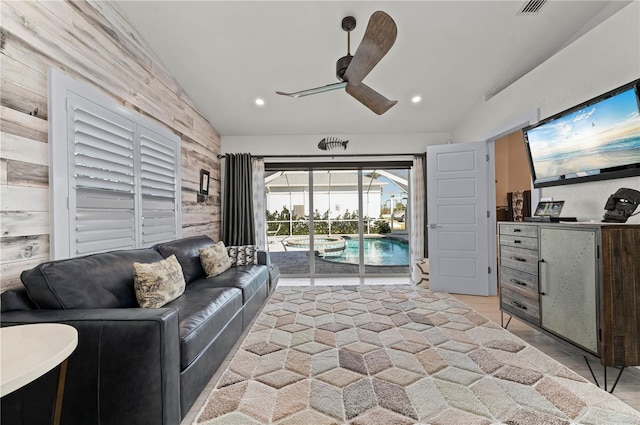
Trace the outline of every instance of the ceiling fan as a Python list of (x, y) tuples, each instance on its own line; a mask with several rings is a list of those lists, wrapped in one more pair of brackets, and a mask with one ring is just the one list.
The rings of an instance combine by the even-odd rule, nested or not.
[(394, 44), (397, 34), (397, 28), (395, 23), (389, 15), (381, 11), (376, 11), (371, 16), (363, 38), (354, 55), (350, 55), (350, 32), (356, 27), (356, 19), (350, 15), (342, 20), (342, 28), (348, 35), (347, 55), (339, 59), (336, 64), (336, 76), (341, 82), (291, 93), (277, 91), (278, 94), (296, 98), (338, 89), (345, 88), (346, 92), (374, 112), (379, 115), (384, 113), (397, 103), (397, 101), (391, 101), (362, 82), (380, 60), (384, 57)]

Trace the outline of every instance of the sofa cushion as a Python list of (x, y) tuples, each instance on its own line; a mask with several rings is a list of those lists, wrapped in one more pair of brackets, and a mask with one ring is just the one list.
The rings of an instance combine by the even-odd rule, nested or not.
[(179, 239), (174, 241), (159, 244), (155, 246), (159, 253), (165, 258), (175, 254), (182, 267), (186, 284), (188, 285), (194, 280), (205, 276), (205, 272), (201, 264), (200, 259), (199, 249), (213, 245), (214, 241), (210, 238), (206, 236), (196, 236)]
[(213, 245), (205, 248), (199, 248), (200, 256), (200, 260), (207, 277), (213, 277), (229, 269), (232, 264), (229, 256), (223, 242), (220, 241)]
[(155, 263), (134, 263), (134, 287), (139, 306), (145, 308), (157, 308), (161, 307), (180, 296), (186, 287), (181, 267), (174, 254), (169, 257)]
[(240, 289), (242, 292), (242, 299), (243, 305), (247, 303), (256, 292), (268, 281), (269, 275), (268, 268), (263, 265), (254, 265), (252, 266), (243, 266), (233, 267), (217, 276), (209, 278), (203, 278), (193, 282), (192, 284), (199, 288), (202, 287), (231, 287)]
[(198, 356), (217, 336), (231, 320), (235, 314), (239, 314), (242, 308), (242, 295), (240, 290), (236, 288), (196, 287), (190, 285), (180, 297), (164, 306), (178, 309), (179, 315), (179, 326), (181, 361), (181, 370), (187, 368)]
[(29, 270), (22, 272), (21, 279), (31, 299), (41, 309), (57, 309), (126, 308), (138, 307), (133, 284), (133, 262), (147, 263), (159, 261), (163, 257), (154, 249), (121, 250), (95, 254), (87, 256), (43, 263)]

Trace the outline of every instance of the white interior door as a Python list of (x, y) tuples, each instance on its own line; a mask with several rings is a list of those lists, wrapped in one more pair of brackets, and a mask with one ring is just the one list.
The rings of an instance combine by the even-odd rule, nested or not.
[(477, 295), (492, 295), (496, 292), (489, 275), (489, 260), (490, 256), (488, 204), (487, 143), (482, 142), (427, 146), (427, 180), (428, 240), (430, 275), (430, 288), (435, 291)]

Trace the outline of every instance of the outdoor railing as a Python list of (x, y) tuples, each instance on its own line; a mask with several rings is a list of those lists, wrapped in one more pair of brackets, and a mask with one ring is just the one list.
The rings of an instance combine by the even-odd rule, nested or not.
[[(347, 234), (358, 234), (358, 219), (314, 219), (314, 234), (318, 235)], [(309, 235), (309, 219), (290, 219), (288, 220), (267, 220), (268, 235), (273, 236), (302, 235)], [(375, 233), (393, 233), (393, 223), (391, 218), (366, 218), (363, 220), (364, 228), (364, 234), (371, 234), (376, 222), (386, 222), (390, 228), (385, 232), (372, 232)], [(342, 232), (341, 230), (348, 226), (350, 231)]]

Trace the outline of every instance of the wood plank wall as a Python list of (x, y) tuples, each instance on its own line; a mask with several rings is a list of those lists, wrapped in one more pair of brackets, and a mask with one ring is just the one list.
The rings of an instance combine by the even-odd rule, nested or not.
[[(108, 2), (66, 1), (3, 1), (1, 5), (0, 50), (1, 101), (0, 112), (0, 292), (20, 285), (19, 273), (49, 259), (49, 195), (48, 110), (47, 73), (49, 67), (54, 67), (80, 82), (95, 87), (128, 107), (156, 120), (181, 137), (183, 236), (207, 234), (218, 241), (220, 234), (220, 161), (216, 158), (220, 151), (220, 137), (212, 126), (200, 113), (135, 29)], [(197, 202), (200, 169), (210, 170), (210, 197), (201, 203)]]

